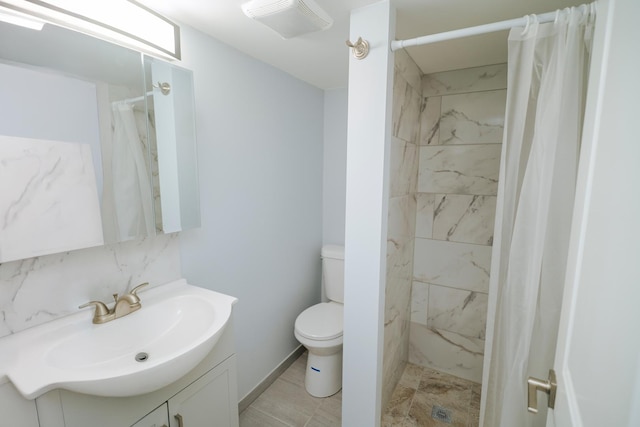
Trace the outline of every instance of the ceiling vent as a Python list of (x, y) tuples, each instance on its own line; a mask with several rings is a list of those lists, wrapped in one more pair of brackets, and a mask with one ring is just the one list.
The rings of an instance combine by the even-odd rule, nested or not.
[(245, 15), (269, 27), (286, 39), (312, 32), (321, 30), (325, 30), (331, 27), (333, 23), (333, 19), (313, 0), (253, 0), (243, 4), (242, 9)]

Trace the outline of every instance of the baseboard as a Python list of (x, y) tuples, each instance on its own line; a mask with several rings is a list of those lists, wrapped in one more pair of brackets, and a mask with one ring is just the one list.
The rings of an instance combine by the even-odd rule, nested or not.
[(243, 398), (239, 401), (238, 406), (239, 412), (241, 413), (252, 404), (254, 400), (259, 396), (290, 366), (307, 350), (301, 345), (300, 345), (288, 356), (269, 374), (252, 390)]

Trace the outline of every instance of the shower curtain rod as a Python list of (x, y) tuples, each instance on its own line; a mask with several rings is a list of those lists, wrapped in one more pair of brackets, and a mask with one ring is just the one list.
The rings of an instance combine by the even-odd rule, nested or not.
[[(391, 42), (391, 50), (395, 51), (403, 48), (434, 43), (442, 41), (455, 39), (505, 30), (520, 26), (526, 26), (530, 21), (530, 15), (523, 17), (487, 24), (439, 33), (403, 40), (395, 40)], [(536, 15), (538, 23), (542, 23), (554, 21), (559, 11), (555, 11)], [(593, 14), (595, 3), (585, 4), (577, 7), (590, 7)]]
[(126, 104), (135, 103), (144, 100), (148, 97), (154, 95), (153, 91), (148, 91), (145, 95), (137, 97), (131, 98), (129, 98), (113, 102), (113, 104), (118, 104), (122, 103)]

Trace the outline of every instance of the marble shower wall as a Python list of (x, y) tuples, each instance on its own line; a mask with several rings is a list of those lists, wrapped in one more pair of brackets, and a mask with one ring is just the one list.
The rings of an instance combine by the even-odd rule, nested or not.
[(384, 337), (383, 380), (383, 406), (385, 408), (408, 360), (410, 308), (416, 205), (415, 193), (417, 184), (419, 123), (421, 97), (421, 73), (413, 60), (403, 51), (396, 52), (393, 95), (393, 132), (390, 157), (390, 182), (387, 243), (387, 260)]
[(0, 264), (0, 338), (69, 314), (77, 311), (80, 304), (92, 300), (111, 301), (113, 293), (122, 293), (143, 282), (149, 282), (151, 286), (164, 284), (181, 277), (180, 251), (178, 234), (169, 234), (122, 243), (79, 250), (9, 262)]
[(477, 382), (481, 382), (494, 220), (506, 97), (506, 64), (502, 64), (433, 74), (423, 76), (419, 145), (419, 166), (416, 199), (415, 251), (412, 282), (409, 362)]

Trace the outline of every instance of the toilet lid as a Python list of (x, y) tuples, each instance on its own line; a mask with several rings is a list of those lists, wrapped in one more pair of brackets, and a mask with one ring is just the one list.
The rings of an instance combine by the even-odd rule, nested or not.
[(343, 305), (338, 303), (331, 302), (327, 303), (321, 303), (308, 308), (299, 315), (295, 322), (295, 330), (302, 336), (310, 339), (319, 340), (328, 340), (336, 338), (343, 334)]

